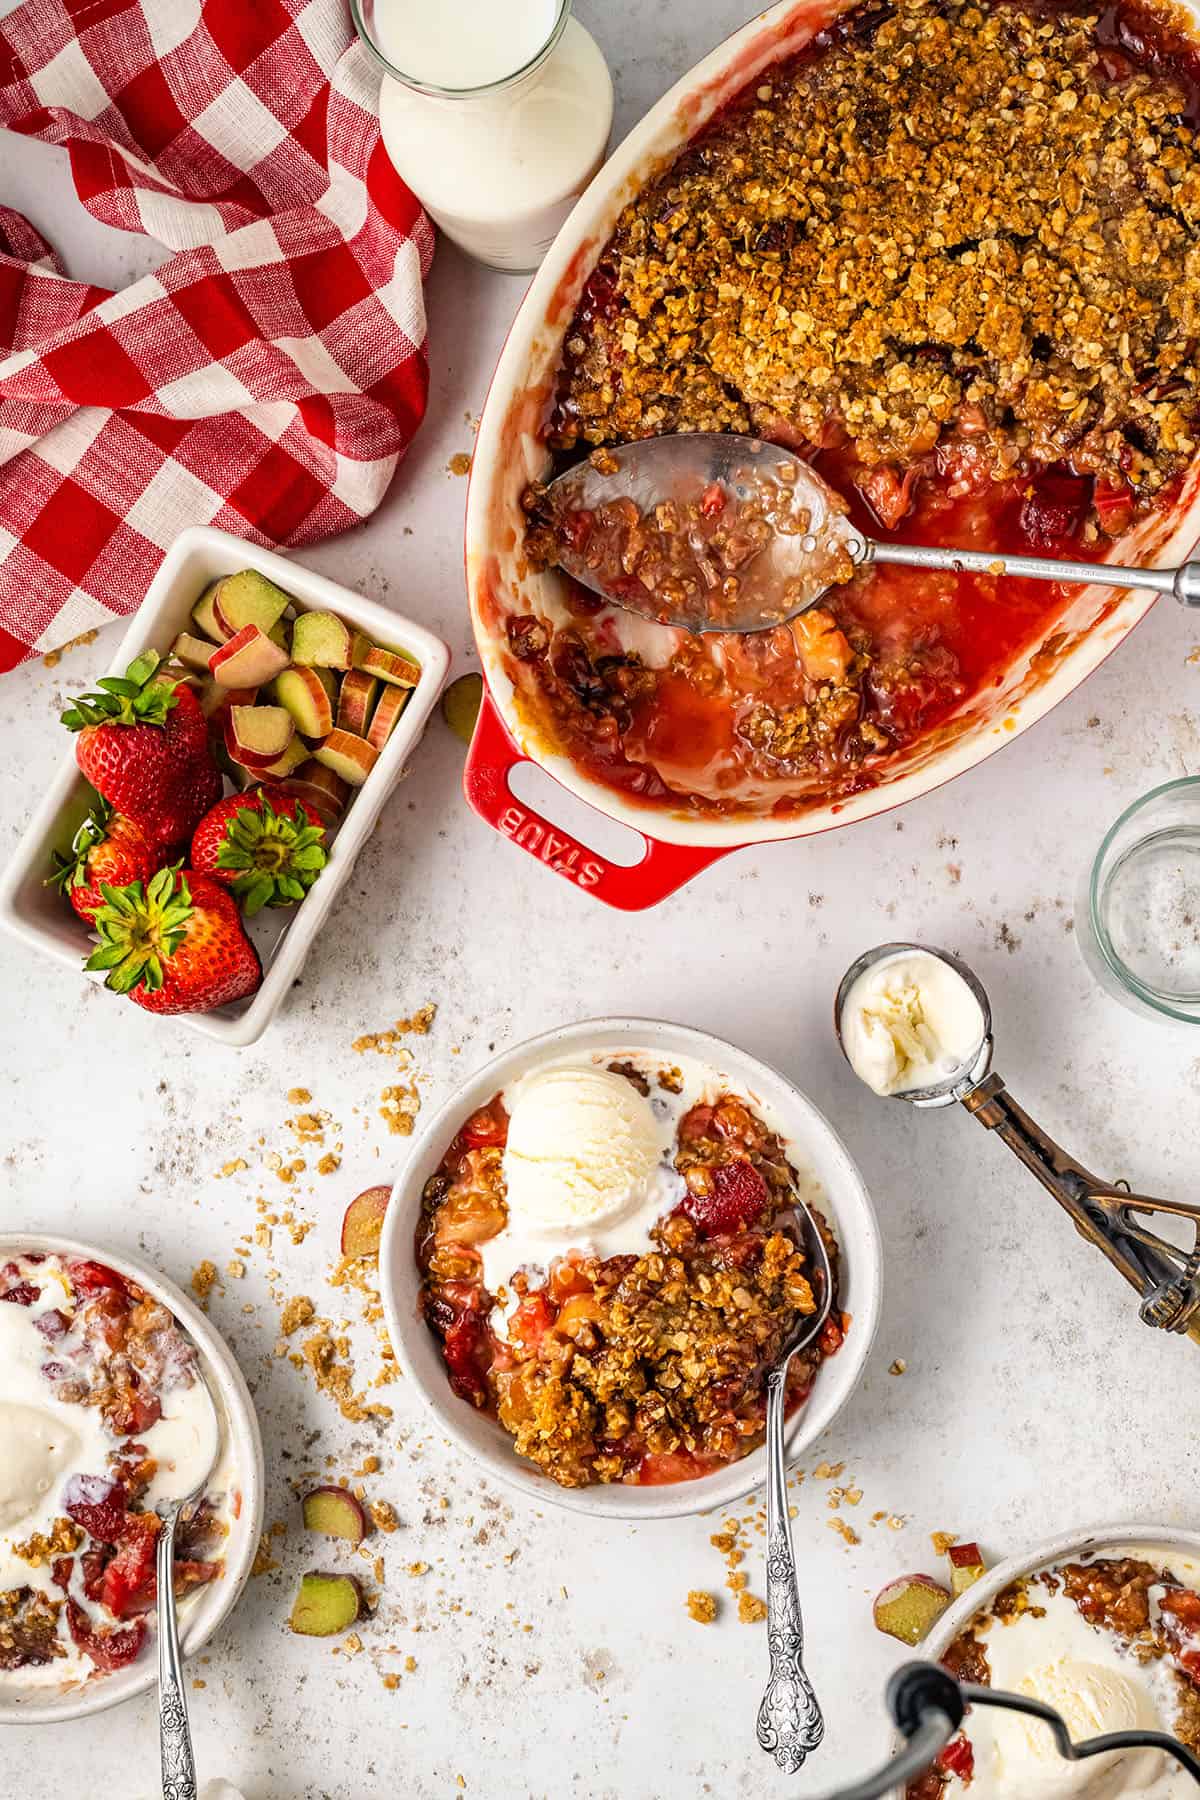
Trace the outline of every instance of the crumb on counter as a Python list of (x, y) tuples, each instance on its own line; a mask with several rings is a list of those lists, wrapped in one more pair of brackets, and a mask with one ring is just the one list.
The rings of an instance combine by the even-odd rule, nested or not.
[(768, 1610), (765, 1601), (747, 1592), (742, 1592), (738, 1602), (738, 1620), (745, 1624), (757, 1623), (766, 1619)]
[(697, 1623), (706, 1624), (714, 1622), (717, 1616), (718, 1604), (715, 1595), (703, 1590), (690, 1590), (687, 1596), (687, 1608), (690, 1618)]
[(206, 1303), (214, 1288), (219, 1285), (219, 1276), (215, 1264), (209, 1259), (204, 1259), (193, 1270), (191, 1278), (191, 1288), (202, 1305)]

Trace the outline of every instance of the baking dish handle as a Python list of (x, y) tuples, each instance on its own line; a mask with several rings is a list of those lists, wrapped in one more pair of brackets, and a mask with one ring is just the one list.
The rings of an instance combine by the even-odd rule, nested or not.
[(513, 767), (532, 760), (516, 746), (485, 685), (480, 710), (464, 771), (464, 794), (475, 811), (490, 825), (544, 865), (615, 909), (638, 911), (657, 904), (736, 846), (694, 846), (670, 844), (642, 835), (646, 854), (633, 866), (623, 866), (590, 849), (513, 795), (509, 779)]

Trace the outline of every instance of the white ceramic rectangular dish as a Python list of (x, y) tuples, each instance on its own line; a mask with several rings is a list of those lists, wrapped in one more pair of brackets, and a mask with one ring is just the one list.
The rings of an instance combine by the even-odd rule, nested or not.
[[(120, 674), (147, 647), (164, 654), (188, 623), (191, 609), (210, 580), (248, 568), (257, 570), (291, 594), (301, 610), (330, 610), (385, 648), (409, 654), (421, 665), (421, 678), (370, 776), (351, 800), (331, 842), (326, 866), (306, 897), (294, 908), (266, 910), (246, 926), (263, 961), (264, 979), (254, 995), (209, 1013), (176, 1015), (191, 1028), (238, 1048), (255, 1042), (270, 1024), (420, 737), (445, 680), (450, 658), (445, 644), (416, 623), (279, 555), (209, 526), (186, 529), (171, 546), (107, 673)], [(78, 970), (94, 946), (87, 926), (46, 883), (53, 850), (66, 850), (92, 799), (70, 747), (0, 879), (0, 925), (32, 948)], [(91, 673), (78, 684), (91, 686)]]

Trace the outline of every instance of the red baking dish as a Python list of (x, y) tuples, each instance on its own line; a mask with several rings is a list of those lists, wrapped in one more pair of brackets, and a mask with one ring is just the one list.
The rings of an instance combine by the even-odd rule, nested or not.
[[(1024, 648), (998, 680), (971, 695), (949, 718), (893, 756), (876, 785), (838, 799), (805, 801), (803, 810), (706, 814), (669, 801), (641, 801), (599, 781), (542, 738), (514, 685), (504, 626), (516, 613), (563, 617), (561, 575), (531, 569), (523, 557), (522, 491), (546, 470), (548, 455), (539, 434), (552, 395), (565, 333), (587, 280), (626, 203), (730, 99), (772, 63), (797, 51), (847, 7), (836, 0), (782, 0), (720, 45), (676, 85), (631, 132), (581, 198), (529, 288), (500, 357), (480, 424), (467, 506), (466, 567), (472, 617), (487, 688), (467, 766), (464, 789), (471, 804), (494, 827), (551, 869), (614, 906), (631, 910), (652, 906), (724, 854), (748, 845), (807, 836), (872, 816), (918, 797), (977, 764), (1047, 713), (1108, 656), (1150, 609), (1152, 595), (1089, 586), (1073, 590), (1048, 634)], [(533, 761), (589, 806), (641, 834), (646, 853), (633, 867), (622, 867), (551, 823), (512, 793), (510, 773), (521, 761)], [(1184, 560), (1200, 535), (1200, 459), (1195, 459), (1171, 504), (1142, 518), (1120, 542), (1119, 561), (1152, 565)]]

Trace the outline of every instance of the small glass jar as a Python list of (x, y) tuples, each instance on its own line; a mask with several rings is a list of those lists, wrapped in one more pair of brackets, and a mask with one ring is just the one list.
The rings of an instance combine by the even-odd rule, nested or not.
[(1200, 1025), (1200, 776), (1176, 780), (1156, 788), (1129, 806), (1108, 832), (1079, 893), (1076, 911), (1076, 937), (1088, 968), (1108, 994), (1142, 1016)]
[(478, 260), (498, 269), (529, 272), (539, 265), (565, 217), (606, 156), (613, 112), (613, 86), (605, 59), (591, 35), (571, 16), (571, 0), (558, 0), (549, 34), (539, 47), (512, 71), (481, 86), (443, 87), (396, 67), (380, 46), (401, 41), (385, 29), (389, 10), (399, 20), (406, 5), (433, 7), (437, 21), (445, 19), (447, 39), (467, 28), (456, 0), (350, 0), (353, 19), (361, 39), (383, 73), (380, 101), (381, 136), (391, 162), (445, 235)]

